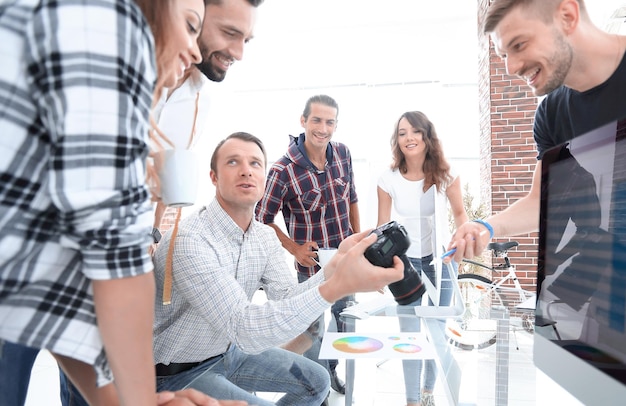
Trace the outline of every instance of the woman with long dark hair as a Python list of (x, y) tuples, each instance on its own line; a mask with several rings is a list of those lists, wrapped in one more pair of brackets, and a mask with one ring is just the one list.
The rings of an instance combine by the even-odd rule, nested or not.
[[(404, 113), (398, 120), (391, 138), (392, 154), (392, 165), (379, 178), (377, 191), (378, 199), (378, 226), (391, 220), (392, 206), (401, 218), (399, 220), (408, 232), (411, 242), (407, 255), (417, 271), (423, 270), (433, 283), (435, 283), (435, 270), (432, 264), (434, 250), (432, 236), (434, 232), (432, 218), (435, 212), (434, 201), (440, 207), (445, 207), (448, 201), (457, 227), (469, 220), (463, 206), (460, 178), (452, 171), (445, 157), (434, 126), (424, 113), (417, 111)], [(432, 394), (436, 378), (436, 368), (434, 360), (403, 360), (407, 406), (434, 405)], [(457, 275), (449, 275), (448, 266), (443, 266), (439, 305), (449, 305), (452, 295), (451, 278)], [(417, 318), (409, 318), (399, 317), (401, 332), (419, 332), (421, 319)], [(422, 197), (433, 185), (436, 189), (436, 199), (422, 202)], [(425, 376), (423, 390), (421, 386), (422, 364), (425, 364)], [(416, 306), (422, 304), (420, 299), (410, 305)], [(446, 246), (448, 241), (439, 241), (438, 244)]]

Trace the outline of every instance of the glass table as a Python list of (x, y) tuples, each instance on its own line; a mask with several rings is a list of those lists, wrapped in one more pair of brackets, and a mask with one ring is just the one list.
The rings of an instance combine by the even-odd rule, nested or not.
[[(377, 299), (362, 303), (356, 304), (345, 309), (340, 316), (346, 321), (347, 332), (356, 332), (358, 325), (357, 321), (366, 319), (370, 317), (419, 317), (422, 321), (422, 330), (426, 335), (435, 348), (436, 356), (435, 360), (437, 364), (440, 375), (443, 376), (442, 383), (450, 404), (457, 404), (461, 379), (461, 371), (453, 355), (453, 348), (447, 344), (447, 340), (444, 332), (445, 318), (459, 316), (463, 311), (462, 305), (456, 306), (398, 306), (390, 295), (385, 295)], [(355, 369), (356, 358), (346, 358), (346, 384), (345, 405), (352, 405), (356, 367)], [(460, 295), (457, 285), (455, 294)], [(463, 303), (459, 300), (455, 300), (456, 303)]]

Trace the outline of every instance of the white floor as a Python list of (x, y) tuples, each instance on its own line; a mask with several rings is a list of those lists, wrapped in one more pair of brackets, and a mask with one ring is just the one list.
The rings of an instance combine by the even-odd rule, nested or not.
[[(532, 352), (533, 336), (523, 331), (518, 331), (511, 338), (511, 346), (509, 356), (508, 405), (524, 406), (537, 405), (545, 406), (560, 405), (576, 406), (581, 404), (541, 372), (535, 368), (532, 362)], [(379, 406), (405, 405), (402, 368), (400, 360), (390, 360), (377, 367), (381, 360), (371, 359), (358, 359), (356, 363), (356, 373), (353, 405), (358, 406), (374, 405)], [(496, 377), (495, 364), (496, 345), (477, 351), (466, 351), (455, 348), (455, 357), (462, 371), (462, 381), (459, 396), (459, 405), (465, 406), (474, 405), (495, 405), (495, 381)], [(54, 359), (46, 352), (41, 352), (33, 369), (26, 406), (59, 406), (58, 371)], [(358, 327), (358, 331), (383, 332), (397, 332), (397, 320), (389, 317), (371, 317)], [(449, 405), (440, 374), (435, 389), (435, 399), (438, 406)], [(331, 391), (330, 406), (344, 406), (344, 396)], [(345, 363), (341, 361), (337, 371), (344, 377)], [(267, 398), (276, 400), (277, 394), (262, 394)]]

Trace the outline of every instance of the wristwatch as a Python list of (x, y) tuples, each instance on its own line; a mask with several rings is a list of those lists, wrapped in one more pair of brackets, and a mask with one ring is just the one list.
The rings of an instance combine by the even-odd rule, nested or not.
[(157, 227), (153, 227), (151, 234), (153, 238), (153, 240), (156, 245), (157, 242), (158, 244), (161, 239), (162, 235)]

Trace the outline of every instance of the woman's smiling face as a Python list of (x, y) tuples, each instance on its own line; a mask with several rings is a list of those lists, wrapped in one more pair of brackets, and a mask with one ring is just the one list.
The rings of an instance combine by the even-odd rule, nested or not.
[(426, 149), (426, 145), (423, 141), (423, 133), (414, 128), (409, 122), (405, 116), (399, 122), (397, 131), (398, 145), (402, 153), (406, 156), (414, 156), (422, 154), (425, 154)]
[(182, 78), (186, 70), (193, 64), (199, 63), (201, 60), (200, 53), (197, 41), (202, 27), (202, 19), (204, 15), (204, 4), (203, 0), (174, 0), (172, 6), (172, 17), (170, 21), (169, 33), (165, 41), (165, 48), (163, 52), (163, 62), (164, 72), (161, 72), (164, 86), (169, 87), (176, 85), (177, 81)]

